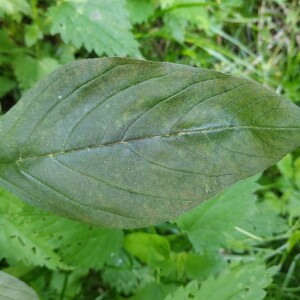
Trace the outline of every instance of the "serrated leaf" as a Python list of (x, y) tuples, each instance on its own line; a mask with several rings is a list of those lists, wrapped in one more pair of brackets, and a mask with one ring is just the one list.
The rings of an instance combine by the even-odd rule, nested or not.
[(253, 209), (255, 198), (254, 192), (258, 189), (259, 185), (256, 182), (257, 176), (241, 181), (230, 187), (225, 191), (209, 201), (204, 203), (186, 214), (179, 217), (177, 221), (178, 225), (186, 232), (197, 253), (201, 252), (205, 249), (215, 250), (228, 245), (227, 237), (234, 235), (236, 226), (243, 226), (247, 220), (249, 215), (249, 211)]
[(38, 25), (35, 24), (25, 25), (25, 36), (24, 34), (25, 42), (26, 46), (29, 47), (33, 46), (37, 41), (43, 38), (43, 33)]
[(111, 255), (117, 253), (121, 247), (123, 239), (122, 231), (118, 230), (108, 230), (58, 217), (29, 206), (17, 199), (5, 190), (0, 190), (0, 259), (5, 258), (12, 264), (22, 261), (28, 265), (39, 266), (46, 266), (50, 269), (63, 269), (80, 268), (80, 270), (97, 269), (101, 268)]
[(188, 278), (192, 279), (203, 280), (207, 278), (209, 276), (216, 274), (222, 269), (223, 269), (225, 264), (223, 260), (220, 256), (215, 253), (211, 251), (205, 251), (207, 252), (202, 255), (198, 255), (194, 253), (187, 253), (184, 265), (185, 272)]
[(17, 47), (16, 46), (11, 40), (9, 36), (7, 31), (3, 29), (0, 29), (0, 51), (6, 53), (11, 53), (12, 50), (16, 50)]
[(155, 10), (153, 5), (152, 0), (127, 0), (127, 6), (129, 13), (130, 20), (134, 23), (141, 23), (145, 22), (153, 15)]
[(101, 276), (104, 282), (110, 286), (110, 287), (115, 289), (119, 293), (123, 293), (121, 294), (127, 295), (135, 293), (137, 289), (143, 287), (150, 282), (154, 282), (155, 280), (152, 269), (147, 267), (139, 266), (133, 266), (123, 267), (125, 266), (113, 267), (113, 268), (106, 266), (106, 268), (102, 271)]
[(174, 284), (165, 284), (153, 282), (151, 282), (137, 292), (138, 293), (129, 299), (132, 300), (153, 300), (153, 299), (157, 300), (161, 300), (165, 299), (166, 296), (174, 291), (176, 287)]
[(140, 227), (171, 219), (219, 193), (230, 184), (264, 170), (300, 145), (300, 108), (258, 84), (249, 80), (208, 70), (170, 63), (157, 63), (121, 58), (104, 58), (78, 61), (67, 65), (52, 74), (29, 91), (0, 121), (0, 183), (30, 203), (61, 215), (87, 222), (110, 227)]
[(246, 264), (234, 267), (229, 270), (224, 271), (220, 276), (215, 279), (212, 277), (203, 282), (197, 295), (196, 299), (220, 299), (237, 300), (241, 299), (248, 300), (259, 300), (264, 299), (266, 293), (264, 289), (269, 286), (272, 281), (272, 277), (278, 269), (274, 267), (267, 269), (262, 263), (253, 263), (249, 264)]
[(4, 15), (5, 14), (10, 15), (14, 15), (19, 13), (28, 14), (30, 11), (30, 7), (27, 1), (25, 0), (1, 0), (0, 3), (0, 16)]
[(4, 272), (0, 271), (0, 299), (3, 300), (8, 300), (6, 299), (15, 300), (38, 300), (39, 298), (35, 291), (30, 287), (26, 284), (17, 278), (14, 277)]
[[(274, 233), (282, 232), (287, 229), (284, 220), (280, 218), (276, 212), (263, 202), (256, 202), (256, 197), (255, 192), (258, 190), (259, 186), (256, 182), (259, 176), (255, 176), (239, 182), (230, 187), (214, 198), (184, 215), (178, 218), (177, 223), (187, 234), (197, 253), (204, 250), (216, 250), (222, 247), (230, 247), (232, 242), (237, 238), (240, 239), (246, 235), (237, 234), (239, 229), (246, 231), (258, 237), (269, 237)], [(247, 244), (255, 242), (260, 240), (250, 240)]]
[(212, 18), (209, 16), (207, 7), (210, 3), (206, 1), (206, 4), (204, 1), (192, 0), (160, 0), (161, 6), (165, 11), (163, 19), (167, 29), (177, 41), (182, 42), (184, 41), (185, 31), (186, 27), (190, 24), (195, 26), (200, 29), (204, 30), (207, 32), (209, 31), (209, 27), (213, 24)]
[(263, 299), (266, 294), (264, 290), (272, 281), (272, 278), (277, 268), (271, 268), (266, 270), (264, 264), (252, 263), (253, 264), (248, 264), (236, 266), (221, 273), (219, 277), (215, 278), (211, 277), (202, 283), (200, 288), (196, 281), (189, 282), (187, 286), (177, 288), (174, 294), (166, 296), (165, 300), (199, 299), (214, 299), (219, 300), (223, 299), (234, 300), (242, 299), (249, 300), (258, 300)]
[[(42, 235), (46, 233), (51, 235), (49, 242), (50, 249), (58, 249), (58, 253), (62, 259), (68, 266), (82, 270), (87, 270), (91, 268), (97, 270), (101, 268), (111, 255), (119, 251), (121, 247), (123, 239), (123, 233), (119, 230), (110, 230), (84, 224), (60, 218), (56, 216), (47, 216), (42, 220), (38, 220), (38, 215), (35, 216), (35, 231), (38, 235)], [(38, 230), (38, 225), (42, 226), (43, 230)]]
[(161, 262), (165, 260), (169, 257), (170, 253), (170, 245), (168, 241), (165, 237), (159, 235), (140, 232), (135, 232), (137, 233), (132, 233), (127, 235), (124, 239), (124, 247), (129, 253), (138, 257), (141, 261), (145, 263), (154, 265)]
[(99, 1), (87, 0), (82, 1), (70, 0), (68, 1), (60, 1), (57, 5), (50, 8), (49, 15), (52, 21), (51, 32), (53, 34), (59, 33), (65, 42), (72, 42), (78, 49), (83, 45), (89, 51), (94, 50), (99, 56), (104, 53), (111, 56), (115, 55), (124, 56), (129, 55), (135, 57), (140, 57), (140, 53), (138, 49), (138, 44), (130, 31), (131, 25), (125, 5), (125, 0), (103, 0)]
[[(0, 98), (2, 97), (12, 90), (15, 86), (16, 85), (14, 81), (9, 78), (4, 76), (0, 76)], [(1, 109), (0, 111), (1, 113)]]
[(20, 85), (21, 89), (25, 90), (31, 88), (36, 82), (44, 77), (48, 74), (56, 69), (60, 66), (57, 60), (53, 58), (49, 57), (45, 57), (39, 60), (27, 55), (24, 55), (19, 57), (13, 62), (15, 74)]
[(27, 265), (40, 266), (46, 266), (51, 269), (62, 268), (67, 267), (62, 263), (60, 262), (60, 258), (53, 250), (48, 247), (47, 238), (42, 239), (36, 236), (31, 227), (30, 219), (22, 219), (21, 215), (24, 204), (17, 199), (5, 190), (1, 189), (0, 192), (0, 259), (6, 258), (9, 263), (13, 265), (21, 261)]

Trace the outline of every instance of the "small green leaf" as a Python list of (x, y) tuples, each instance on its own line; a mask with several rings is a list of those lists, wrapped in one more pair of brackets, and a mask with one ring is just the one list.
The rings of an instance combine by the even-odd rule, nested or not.
[(129, 16), (132, 22), (135, 23), (141, 23), (145, 22), (153, 15), (155, 10), (153, 5), (152, 0), (127, 0), (127, 7), (129, 12)]
[(209, 27), (213, 22), (212, 18), (209, 16), (207, 7), (210, 3), (200, 2), (197, 0), (161, 0), (161, 6), (165, 11), (163, 19), (167, 29), (177, 41), (184, 42), (185, 30), (189, 24), (191, 24), (202, 30), (209, 31)]
[(48, 76), (27, 93), (0, 121), (0, 183), (31, 204), (67, 217), (103, 226), (124, 228), (145, 226), (172, 219), (219, 193), (233, 183), (264, 170), (300, 145), (300, 108), (253, 81), (209, 70), (168, 63), (158, 63), (121, 58), (105, 58), (79, 61), (67, 65)]
[(43, 33), (40, 29), (36, 24), (32, 24), (30, 25), (26, 25), (25, 28), (25, 43), (27, 47), (31, 47), (32, 46), (39, 40), (43, 38)]
[(124, 239), (124, 246), (127, 251), (133, 255), (139, 258), (142, 262), (154, 265), (161, 262), (166, 260), (170, 254), (170, 246), (168, 241), (165, 237), (154, 234), (150, 234), (141, 232), (136, 232), (138, 233), (134, 233), (127, 235)]
[(14, 15), (19, 13), (28, 14), (29, 14), (30, 10), (30, 7), (27, 1), (25, 0), (1, 0), (0, 3), (0, 16), (4, 15), (5, 14), (10, 15)]
[(0, 259), (5, 258), (12, 266), (20, 261), (27, 265), (38, 266), (46, 266), (50, 269), (63, 268), (67, 268), (64, 264), (60, 262), (60, 257), (52, 249), (48, 247), (48, 241), (49, 235), (42, 238), (36, 236), (34, 228), (29, 218), (23, 219), (21, 215), (25, 203), (20, 201), (8, 192), (0, 188)]
[(49, 15), (52, 21), (51, 32), (53, 34), (59, 33), (65, 42), (72, 42), (78, 49), (83, 45), (89, 51), (94, 50), (99, 56), (104, 53), (111, 56), (115, 55), (124, 56), (129, 55), (135, 57), (141, 57), (140, 53), (138, 49), (138, 44), (130, 30), (131, 26), (125, 6), (125, 0), (106, 0), (100, 1), (86, 0), (82, 1), (71, 0), (67, 1), (61, 1), (55, 6), (49, 8)]
[(16, 84), (15, 83), (15, 82), (7, 77), (3, 76), (0, 76), (0, 98), (4, 96), (14, 88)]
[(14, 71), (21, 88), (21, 89), (26, 90), (32, 87), (36, 82), (44, 77), (48, 74), (53, 71), (59, 67), (58, 61), (50, 57), (45, 57), (39, 60), (27, 55), (24, 55), (19, 57), (13, 62), (14, 66)]
[(34, 300), (38, 300), (39, 298), (35, 291), (30, 287), (26, 284), (17, 278), (14, 277), (4, 272), (0, 271), (0, 299), (3, 300)]
[[(0, 52), (7, 53), (7, 54), (12, 52), (12, 50), (16, 50), (17, 48), (17, 47), (11, 40), (9, 36), (7, 31), (3, 29), (0, 29)], [(0, 60), (0, 64), (2, 59), (2, 57)]]
[(138, 293), (129, 299), (132, 300), (154, 300), (152, 299), (159, 300), (164, 300), (167, 295), (173, 292), (176, 288), (175, 284), (163, 284), (161, 283), (159, 284), (155, 282), (151, 282), (137, 292)]

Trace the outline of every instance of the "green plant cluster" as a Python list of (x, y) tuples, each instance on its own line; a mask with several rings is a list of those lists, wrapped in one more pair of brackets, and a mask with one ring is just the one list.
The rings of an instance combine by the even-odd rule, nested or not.
[[(205, 299), (219, 300), (228, 299), (300, 299), (300, 153), (298, 149), (264, 173), (237, 183), (216, 197), (171, 222), (137, 230), (109, 230), (68, 220), (34, 208), (21, 201), (4, 189), (0, 189), (0, 267), (2, 271), (20, 279), (32, 287), (40, 299), (104, 299), (158, 300)], [(150, 60), (175, 62), (227, 72), (257, 80), (295, 102), (300, 103), (300, 24), (300, 3), (296, 0), (202, 0), (86, 0), (82, 1), (20, 0), (0, 0), (0, 94), (2, 114), (9, 110), (26, 91), (47, 74), (65, 63), (78, 59), (105, 56), (126, 56)]]

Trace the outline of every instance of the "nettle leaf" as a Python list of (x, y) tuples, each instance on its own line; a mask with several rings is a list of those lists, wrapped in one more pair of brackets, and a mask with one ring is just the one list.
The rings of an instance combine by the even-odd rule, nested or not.
[(130, 20), (134, 23), (141, 23), (145, 22), (154, 14), (155, 10), (152, 0), (127, 0), (126, 5), (127, 3), (127, 7), (129, 14)]
[(30, 13), (30, 8), (29, 3), (25, 0), (1, 0), (0, 3), (0, 16), (3, 17), (3, 15), (14, 15), (19, 13), (28, 14)]
[(0, 184), (12, 191), (31, 204), (64, 216), (103, 226), (128, 228), (145, 226), (172, 219), (218, 193), (235, 182), (264, 170), (300, 145), (300, 108), (253, 81), (213, 71), (169, 63), (158, 63), (122, 58), (104, 58), (73, 62), (54, 72), (24, 95), (14, 108), (0, 119)]
[(34, 228), (31, 224), (31, 221), (28, 217), (25, 221), (21, 214), (23, 207), (26, 204), (15, 197), (8, 192), (0, 188), (0, 259), (5, 258), (11, 266), (21, 261), (27, 265), (42, 266), (46, 266), (51, 269), (62, 268), (66, 268), (66, 265), (60, 261), (60, 258), (54, 250), (49, 248), (48, 245), (49, 235), (42, 239), (36, 236)]
[[(275, 212), (264, 202), (257, 202), (255, 192), (261, 187), (256, 182), (259, 176), (254, 176), (240, 181), (230, 187), (209, 201), (187, 213), (179, 217), (176, 221), (179, 226), (188, 236), (196, 252), (201, 252), (208, 249), (213, 251), (223, 247), (233, 247), (232, 243), (237, 240), (240, 241), (247, 236), (238, 234), (237, 227), (260, 237), (270, 237), (274, 233), (278, 233), (287, 230), (284, 220)], [(251, 240), (244, 241), (245, 246), (258, 241), (249, 239)]]
[(141, 261), (150, 265), (155, 265), (165, 260), (169, 257), (170, 253), (170, 245), (168, 240), (164, 237), (156, 234), (152, 234), (140, 232), (136, 232), (127, 235), (124, 239), (124, 247), (129, 253), (138, 257)]
[(272, 277), (278, 268), (274, 267), (267, 269), (266, 270), (264, 265), (256, 262), (249, 264), (242, 264), (231, 268), (221, 273), (219, 277), (215, 278), (211, 277), (206, 280), (202, 283), (200, 288), (196, 281), (189, 282), (187, 286), (178, 288), (172, 296), (170, 295), (165, 298), (165, 300), (194, 299), (222, 299), (239, 300), (237, 299), (256, 300), (263, 299), (267, 293), (263, 290), (272, 282)]
[(180, 42), (183, 42), (185, 37), (185, 31), (186, 27), (190, 24), (209, 33), (209, 28), (213, 22), (211, 18), (208, 13), (208, 7), (210, 3), (200, 2), (197, 0), (160, 0), (160, 5), (164, 12), (164, 16), (163, 19), (167, 29), (175, 39)]
[(123, 234), (121, 230), (111, 230), (89, 225), (66, 219), (41, 211), (22, 202), (5, 190), (0, 189), (0, 261), (3, 257), (12, 265), (22, 261), (25, 265), (40, 266), (46, 266), (50, 269), (63, 269), (68, 270), (73, 269), (88, 270), (89, 268), (100, 269), (109, 258), (119, 252), (123, 241)]
[[(4, 96), (14, 88), (16, 84), (15, 83), (14, 81), (9, 78), (5, 76), (0, 76), (0, 98)], [(0, 111), (1, 113), (1, 109)]]
[(136, 57), (141, 57), (140, 53), (138, 49), (138, 44), (133, 35), (130, 31), (131, 25), (126, 7), (125, 0), (104, 0), (100, 1), (86, 0), (81, 1), (71, 0), (58, 2), (56, 6), (51, 7), (49, 11), (49, 15), (52, 21), (51, 32), (53, 34), (59, 33), (65, 43), (72, 42), (78, 49), (83, 45), (89, 51), (93, 50), (99, 55), (105, 53), (108, 55), (117, 55), (124, 56), (128, 55)]
[(21, 89), (25, 90), (31, 88), (36, 82), (44, 77), (48, 74), (56, 69), (60, 66), (57, 60), (53, 58), (49, 57), (45, 57), (39, 60), (27, 55), (23, 55), (15, 59), (13, 63), (14, 67), (14, 72), (17, 79), (19, 83)]
[(17, 278), (14, 277), (4, 272), (0, 271), (0, 299), (4, 299), (19, 300), (19, 299), (26, 300), (38, 300), (39, 298), (35, 291), (30, 287), (26, 284)]

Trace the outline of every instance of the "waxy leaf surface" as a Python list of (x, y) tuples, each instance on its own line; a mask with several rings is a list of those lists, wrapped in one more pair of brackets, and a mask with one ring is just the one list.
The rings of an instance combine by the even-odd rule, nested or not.
[(172, 219), (218, 193), (231, 184), (264, 170), (300, 145), (300, 108), (253, 81), (213, 71), (168, 63), (158, 63), (121, 58), (104, 58), (78, 61), (67, 65), (52, 73), (24, 95), (17, 105), (0, 120), (0, 184), (7, 188), (31, 204), (64, 216), (103, 226), (125, 228), (146, 226)]

